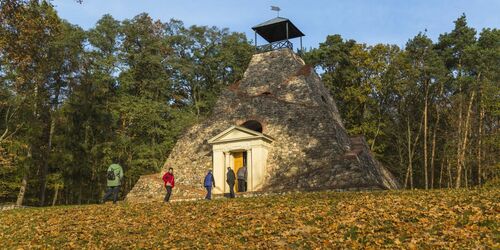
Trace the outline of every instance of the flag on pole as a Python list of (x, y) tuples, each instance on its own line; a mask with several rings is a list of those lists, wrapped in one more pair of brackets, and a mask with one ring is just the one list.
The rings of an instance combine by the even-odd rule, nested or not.
[(271, 6), (271, 10), (274, 11), (280, 11), (280, 8), (277, 6)]
[(278, 6), (271, 6), (271, 10), (274, 11), (278, 12), (277, 13), (278, 18), (279, 17), (279, 13), (280, 9)]

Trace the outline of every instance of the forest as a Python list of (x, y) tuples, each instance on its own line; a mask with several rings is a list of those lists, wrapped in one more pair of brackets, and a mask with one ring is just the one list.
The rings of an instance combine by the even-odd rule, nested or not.
[[(121, 196), (125, 195), (141, 175), (158, 172), (181, 134), (186, 128), (208, 116), (220, 92), (241, 77), (255, 49), (244, 33), (231, 31), (226, 28), (184, 25), (182, 21), (172, 19), (167, 22), (155, 20), (145, 13), (120, 21), (106, 14), (92, 28), (85, 30), (60, 18), (51, 3), (46, 1), (7, 0), (0, 2), (0, 201), (37, 206), (97, 203), (106, 188), (106, 168), (114, 161), (124, 166), (125, 176)], [(405, 189), (469, 188), (500, 185), (500, 30), (494, 27), (477, 31), (468, 25), (466, 15), (456, 18), (453, 30), (442, 34), (433, 42), (424, 31), (409, 39), (404, 47), (387, 44), (370, 45), (331, 34), (315, 48), (298, 51), (307, 63), (314, 66), (337, 103), (346, 127), (351, 135), (364, 135), (377, 158), (394, 174)]]

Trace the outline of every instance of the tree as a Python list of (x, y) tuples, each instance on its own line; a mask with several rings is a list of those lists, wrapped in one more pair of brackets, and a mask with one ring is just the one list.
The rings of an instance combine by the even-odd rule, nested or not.
[[(28, 139), (29, 148), (28, 158), (35, 157), (39, 165), (40, 173), (39, 177), (40, 183), (40, 202), (42, 205), (45, 197), (45, 183), (47, 172), (47, 165), (46, 161), (49, 152), (43, 143), (50, 132), (50, 91), (51, 86), (49, 80), (51, 73), (51, 52), (49, 48), (55, 41), (56, 37), (60, 30), (60, 21), (50, 4), (45, 1), (18, 1), (8, 0), (0, 4), (0, 28), (0, 54), (8, 64), (3, 70), (14, 94), (19, 100), (20, 108), (24, 115), (19, 121), (30, 125), (24, 132)], [(25, 172), (20, 193), (21, 203), (24, 192), (28, 169)]]
[[(193, 26), (188, 29), (182, 27), (174, 29), (178, 32), (173, 33), (171, 37), (167, 38), (173, 50), (171, 55), (166, 58), (166, 62), (171, 66), (170, 71), (172, 79), (172, 85), (174, 97), (174, 102), (180, 105), (187, 105), (193, 107), (197, 118), (201, 118), (204, 114), (209, 113), (211, 109), (214, 105), (217, 97), (221, 90), (241, 78), (253, 52), (253, 48), (248, 42), (243, 34), (237, 33), (231, 33), (226, 29), (219, 30), (215, 27), (209, 28), (205, 26)], [(172, 20), (170, 26), (179, 24)]]
[[(425, 35), (420, 33), (406, 44), (406, 52), (412, 70), (410, 74), (410, 81), (413, 81), (419, 91), (416, 93), (424, 93), (421, 97), (423, 100), (422, 114), (423, 124), (423, 153), (424, 157), (423, 162), (423, 167), (424, 185), (425, 189), (429, 189), (429, 159), (428, 155), (429, 137), (429, 111), (433, 97), (437, 94), (433, 93), (439, 90), (439, 86), (444, 79), (444, 74), (445, 72), (444, 65), (434, 48), (432, 41)], [(433, 153), (431, 161), (434, 161), (435, 146), (433, 146)], [(431, 172), (433, 177), (434, 168), (432, 166)]]
[[(455, 141), (457, 146), (456, 161), (457, 166), (456, 170), (455, 187), (459, 188), (462, 184), (462, 176), (465, 165), (465, 154), (467, 150), (467, 141), (469, 136), (470, 122), (470, 118), (472, 110), (472, 103), (476, 93), (470, 86), (471, 81), (473, 81), (475, 73), (472, 70), (472, 66), (465, 60), (468, 47), (475, 45), (476, 40), (475, 36), (477, 32), (472, 28), (468, 27), (465, 15), (463, 15), (455, 21), (455, 27), (452, 32), (441, 35), (437, 47), (443, 59), (448, 70), (448, 77), (451, 83), (451, 94), (455, 96), (452, 101), (455, 102), (459, 112), (454, 111), (453, 113), (458, 113), (456, 120), (456, 132)], [(469, 101), (465, 101), (468, 97)]]

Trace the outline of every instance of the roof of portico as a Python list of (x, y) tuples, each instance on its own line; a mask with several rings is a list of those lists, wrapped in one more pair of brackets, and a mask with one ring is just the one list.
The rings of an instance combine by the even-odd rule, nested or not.
[(210, 144), (225, 143), (227, 142), (242, 141), (258, 139), (261, 139), (265, 141), (272, 142), (274, 141), (274, 138), (264, 134), (244, 127), (238, 126), (232, 126), (207, 141)]

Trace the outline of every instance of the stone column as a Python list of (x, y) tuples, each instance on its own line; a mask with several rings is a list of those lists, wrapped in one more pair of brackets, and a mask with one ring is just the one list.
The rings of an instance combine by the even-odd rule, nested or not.
[[(227, 171), (227, 168), (230, 167), (231, 167), (230, 160), (230, 152), (226, 151), (225, 150), (224, 155), (225, 168), (224, 173), (228, 172)], [(226, 180), (224, 177), (224, 192), (229, 192), (229, 187), (226, 182)]]
[(264, 166), (266, 159), (266, 155), (264, 154), (264, 150), (262, 145), (258, 145), (252, 148), (252, 160), (253, 170), (252, 174), (253, 188), (255, 192), (262, 184), (265, 174), (266, 176), (265, 170), (265, 166)]
[(229, 161), (228, 166), (232, 168), (234, 171), (235, 166), (234, 165), (234, 158), (233, 154), (230, 153), (232, 152), (228, 152), (229, 158), (228, 156)]
[(214, 179), (215, 180), (216, 188), (214, 189), (214, 193), (223, 193), (224, 191), (224, 176), (225, 172), (224, 171), (225, 161), (224, 154), (222, 151), (216, 150), (217, 151), (213, 151), (213, 163), (212, 163)]
[(254, 168), (252, 158), (252, 150), (251, 148), (247, 150), (247, 164), (248, 184), (247, 182), (248, 187), (248, 191), (254, 191), (254, 187), (253, 183), (254, 183), (253, 179), (254, 173)]

